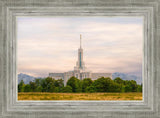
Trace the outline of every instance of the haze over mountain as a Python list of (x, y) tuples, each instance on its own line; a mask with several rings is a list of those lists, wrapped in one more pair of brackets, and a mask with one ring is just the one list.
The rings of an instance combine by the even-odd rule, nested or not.
[[(142, 78), (140, 77), (135, 76), (135, 75), (128, 74), (116, 72), (112, 74), (112, 79), (116, 79), (114, 78), (119, 77), (124, 80), (134, 80), (138, 83), (136, 84), (141, 84), (142, 82)], [(29, 84), (30, 81), (34, 81), (35, 79), (36, 78), (38, 77), (35, 77), (25, 74), (21, 73), (19, 74), (18, 75), (18, 82), (19, 84), (21, 80), (23, 80), (25, 84)], [(38, 78), (40, 78), (39, 76)]]
[(23, 80), (25, 84), (29, 84), (30, 81), (34, 81), (35, 79), (35, 77), (25, 74), (21, 73), (19, 74), (18, 75), (18, 82), (19, 84), (21, 80)]
[(119, 77), (124, 80), (134, 80), (138, 83), (136, 84), (141, 84), (142, 82), (142, 78), (134, 75), (122, 73), (116, 72), (112, 74), (112, 79), (116, 79), (114, 78)]

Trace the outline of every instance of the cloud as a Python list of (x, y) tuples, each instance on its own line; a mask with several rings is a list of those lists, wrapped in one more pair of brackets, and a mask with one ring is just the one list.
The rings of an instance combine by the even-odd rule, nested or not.
[(42, 17), (19, 17), (17, 21), (18, 23), (18, 30), (17, 34), (18, 44), (18, 72), (27, 73), (31, 75), (42, 76), (47, 76), (49, 72), (65, 72), (73, 69), (76, 63), (78, 54), (77, 54), (79, 46), (79, 35), (82, 34), (82, 44), (84, 51), (84, 59), (85, 63), (89, 70), (93, 72), (115, 72), (134, 73), (140, 76), (142, 69), (141, 71), (142, 61), (142, 53), (143, 31), (143, 19), (140, 17)]

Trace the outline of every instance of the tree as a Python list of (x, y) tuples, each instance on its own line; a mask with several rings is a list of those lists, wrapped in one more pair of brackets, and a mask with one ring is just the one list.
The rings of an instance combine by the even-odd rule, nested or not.
[(114, 79), (114, 82), (120, 85), (119, 88), (120, 86), (120, 91), (118, 90), (117, 92), (125, 92), (125, 85), (124, 87), (125, 81), (123, 80), (119, 77), (118, 77)]
[(55, 87), (54, 92), (61, 92), (59, 87)]
[(123, 80), (119, 77), (118, 77), (114, 79), (114, 83), (115, 82), (119, 84), (123, 84), (122, 85), (124, 84), (124, 80)]
[(82, 80), (77, 79), (79, 80), (77, 82), (78, 88), (77, 86), (76, 92), (82, 92)]
[(121, 87), (122, 89), (121, 84), (119, 84), (113, 81), (112, 80), (109, 86), (108, 92), (121, 92)]
[(86, 88), (90, 86), (92, 86), (90, 85), (94, 82), (90, 79), (92, 78), (85, 78), (84, 80), (83, 78), (82, 85), (82, 92), (85, 92)]
[(35, 92), (42, 92), (42, 88), (43, 90), (42, 86), (37, 86), (35, 90)]
[(47, 92), (47, 83), (45, 79), (43, 79), (41, 80), (42, 92)]
[(37, 79), (39, 78), (35, 79), (35, 83), (37, 87), (40, 86), (41, 86), (41, 79)]
[(125, 88), (125, 92), (131, 92), (132, 91), (132, 87), (130, 85), (126, 85)]
[(130, 83), (131, 81), (132, 92), (136, 92), (137, 90), (137, 84), (135, 80), (131, 80)]
[(54, 85), (57, 87), (64, 87), (64, 83), (62, 79), (58, 79), (57, 81), (56, 79)]
[(80, 80), (73, 76), (74, 77), (72, 77), (67, 81), (67, 85), (68, 85), (72, 88), (72, 92), (80, 92), (80, 88), (78, 87), (80, 87), (79, 83), (80, 85)]
[(18, 92), (24, 92), (24, 89), (25, 85), (23, 80), (22, 79), (18, 85)]
[(67, 93), (71, 93), (72, 91), (72, 87), (68, 85), (64, 87), (63, 86), (62, 92)]
[(141, 85), (137, 85), (137, 92), (142, 92), (142, 83)]
[(112, 81), (110, 78), (106, 78), (102, 77), (100, 78), (99, 78), (92, 83), (94, 84), (92, 84), (95, 88), (96, 92), (107, 92), (111, 91), (110, 88), (111, 90), (110, 85)]
[(92, 86), (88, 86), (85, 90), (85, 92), (87, 92), (91, 93), (96, 92), (95, 87), (91, 85)]
[(54, 84), (55, 80), (50, 77), (46, 77), (48, 78), (42, 79), (41, 84), (42, 88), (42, 92), (54, 92), (55, 86)]
[(26, 86), (25, 84), (24, 91), (25, 92), (32, 92), (31, 87), (28, 83)]
[(125, 83), (125, 92), (132, 92), (132, 89), (131, 84), (129, 80), (126, 80)]
[(121, 92), (125, 92), (125, 85), (122, 85), (121, 88)]
[(47, 92), (54, 92), (55, 87), (54, 84), (55, 80), (50, 77), (48, 77), (44, 80), (46, 80), (47, 86)]
[(32, 92), (35, 92), (36, 87), (36, 83), (31, 81), (30, 82), (29, 84)]

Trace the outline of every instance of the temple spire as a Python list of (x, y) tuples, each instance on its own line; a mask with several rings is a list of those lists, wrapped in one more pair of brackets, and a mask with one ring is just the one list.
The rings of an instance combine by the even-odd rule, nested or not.
[(80, 35), (80, 49), (81, 47), (81, 33)]

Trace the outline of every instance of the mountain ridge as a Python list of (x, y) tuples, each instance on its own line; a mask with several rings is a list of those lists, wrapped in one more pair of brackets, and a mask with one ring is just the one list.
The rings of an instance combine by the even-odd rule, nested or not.
[(134, 80), (138, 83), (136, 84), (142, 84), (142, 78), (135, 75), (123, 73), (117, 72), (116, 72), (112, 74), (112, 79), (116, 79), (114, 78), (119, 77), (124, 80)]
[(22, 73), (18, 74), (18, 82), (19, 84), (21, 80), (23, 80), (25, 84), (29, 84), (30, 80), (31, 81), (33, 82), (35, 79), (35, 77)]

